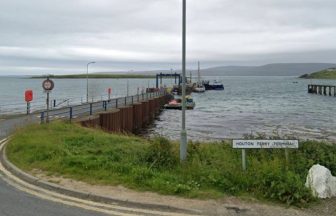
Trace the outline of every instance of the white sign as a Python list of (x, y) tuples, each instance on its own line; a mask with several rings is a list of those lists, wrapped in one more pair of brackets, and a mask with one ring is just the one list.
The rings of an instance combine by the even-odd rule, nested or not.
[(299, 143), (298, 140), (233, 140), (233, 148), (242, 149), (259, 149), (263, 148), (266, 149), (279, 148), (277, 149), (286, 148), (292, 148), (296, 149), (299, 147)]

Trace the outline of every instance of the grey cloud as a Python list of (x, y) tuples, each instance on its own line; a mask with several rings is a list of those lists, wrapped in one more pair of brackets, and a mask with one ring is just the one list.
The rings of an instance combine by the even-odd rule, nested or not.
[[(86, 61), (94, 60), (98, 62), (95, 66), (97, 70), (106, 71), (156, 69), (161, 68), (180, 67), (181, 53), (181, 0), (97, 0), (93, 1), (85, 0), (59, 0), (55, 1), (35, 0), (14, 0), (10, 1), (0, 0), (0, 74), (18, 73), (25, 74), (38, 74), (42, 71), (57, 73), (80, 72)], [(252, 64), (276, 62), (335, 62), (329, 55), (336, 53), (336, 27), (334, 27), (336, 1), (330, 0), (248, 0), (188, 0), (188, 60), (191, 68), (199, 58), (205, 65), (212, 66), (218, 64)]]

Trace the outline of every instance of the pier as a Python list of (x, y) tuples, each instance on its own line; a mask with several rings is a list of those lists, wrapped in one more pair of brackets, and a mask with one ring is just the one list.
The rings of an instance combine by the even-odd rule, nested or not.
[(107, 111), (99, 112), (96, 114), (88, 117), (82, 118), (77, 119), (76, 121), (80, 122), (81, 125), (88, 127), (98, 127), (108, 132), (138, 133), (139, 132), (148, 125), (153, 122), (155, 118), (160, 112), (163, 107), (167, 102), (168, 97), (162, 94), (146, 99), (142, 100), (138, 100), (131, 104), (124, 104), (118, 107), (115, 107)]
[(309, 84), (308, 87), (308, 93), (315, 94), (323, 95), (328, 96), (332, 96), (336, 97), (336, 86), (326, 85), (321, 85)]

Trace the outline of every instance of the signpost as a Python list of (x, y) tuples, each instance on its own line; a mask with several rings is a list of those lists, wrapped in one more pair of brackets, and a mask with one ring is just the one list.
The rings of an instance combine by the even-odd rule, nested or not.
[(238, 149), (242, 149), (242, 166), (243, 170), (246, 170), (246, 149), (285, 149), (285, 152), (286, 162), (288, 165), (288, 150), (286, 149), (298, 149), (299, 145), (299, 141), (297, 140), (233, 140), (233, 148)]
[(54, 86), (54, 82), (47, 77), (47, 79), (43, 81), (42, 86), (44, 90), (47, 95), (47, 99), (46, 102), (47, 106), (47, 110), (46, 123), (49, 123), (49, 93), (53, 90)]
[(108, 88), (108, 100), (111, 100), (112, 88)]
[(26, 90), (25, 93), (25, 100), (27, 104), (27, 115), (31, 114), (30, 113), (30, 103), (33, 99), (33, 91), (31, 90)]

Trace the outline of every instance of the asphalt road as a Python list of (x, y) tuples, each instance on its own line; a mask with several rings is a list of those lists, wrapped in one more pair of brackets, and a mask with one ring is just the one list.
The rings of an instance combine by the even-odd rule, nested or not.
[[(103, 215), (103, 214), (65, 205), (41, 199), (18, 190), (4, 181), (0, 173), (0, 216), (74, 216), (84, 216)], [(16, 130), (14, 129), (33, 123), (40, 122), (40, 113), (35, 113), (35, 114), (0, 120), (0, 140), (7, 137)], [(115, 108), (119, 105), (120, 106), (130, 104), (139, 100), (144, 99), (137, 96), (134, 97), (130, 96), (125, 101), (125, 98), (115, 99), (112, 100), (104, 106), (103, 102), (97, 102), (92, 104), (91, 107), (93, 113)], [(89, 115), (90, 105), (87, 104), (72, 107), (72, 114), (73, 118)], [(70, 113), (70, 107), (50, 111), (51, 119), (69, 119)]]
[[(51, 202), (37, 198), (31, 195), (25, 193), (14, 188), (1, 179), (0, 178), (0, 215), (3, 216), (101, 216), (105, 215), (95, 212), (91, 212), (86, 210), (57, 203)], [(3, 177), (0, 175), (1, 178)]]

